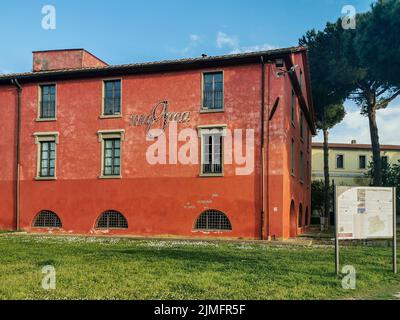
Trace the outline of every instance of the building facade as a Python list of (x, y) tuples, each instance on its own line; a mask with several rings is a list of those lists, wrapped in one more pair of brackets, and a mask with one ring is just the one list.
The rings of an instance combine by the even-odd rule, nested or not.
[[(372, 161), (372, 146), (367, 144), (359, 144), (355, 141), (348, 144), (342, 143), (329, 143), (329, 163), (330, 179), (334, 181), (336, 185), (353, 186), (369, 186), (372, 180), (367, 176), (369, 165)], [(324, 166), (323, 159), (323, 143), (312, 143), (312, 180), (324, 180), (324, 175), (323, 170)], [(400, 146), (396, 145), (381, 145), (381, 153), (383, 166), (386, 163), (394, 164), (400, 162)]]
[(92, 234), (126, 234), (142, 236), (187, 236), (261, 239), (294, 237), (310, 223), (311, 137), (315, 132), (306, 49), (297, 47), (262, 52), (115, 66), (111, 66), (82, 49), (33, 52), (33, 72), (0, 76), (0, 108), (4, 111), (0, 121), (2, 132), (0, 147), (3, 163), (0, 169), (0, 229), (21, 229), (31, 232), (50, 232)]

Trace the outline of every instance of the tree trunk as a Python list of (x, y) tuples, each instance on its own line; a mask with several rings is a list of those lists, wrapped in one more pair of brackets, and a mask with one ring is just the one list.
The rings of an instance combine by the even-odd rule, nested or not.
[(375, 106), (370, 106), (368, 109), (368, 115), (370, 131), (371, 140), (373, 157), (373, 185), (376, 186), (382, 186), (382, 164), (379, 139), (377, 123), (376, 122), (376, 111)]
[(324, 143), (324, 196), (324, 209), (325, 225), (325, 229), (329, 229), (330, 207), (330, 187), (329, 166), (329, 151), (328, 138), (329, 134), (328, 130), (325, 128), (323, 129)]

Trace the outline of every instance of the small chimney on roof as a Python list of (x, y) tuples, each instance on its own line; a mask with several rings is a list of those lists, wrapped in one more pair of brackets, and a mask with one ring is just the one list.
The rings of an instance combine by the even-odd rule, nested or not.
[(84, 49), (66, 49), (64, 50), (33, 51), (33, 72), (58, 70), (75, 69), (95, 67), (104, 67), (109, 65)]
[(355, 140), (351, 140), (351, 144), (353, 145), (357, 144), (357, 141)]

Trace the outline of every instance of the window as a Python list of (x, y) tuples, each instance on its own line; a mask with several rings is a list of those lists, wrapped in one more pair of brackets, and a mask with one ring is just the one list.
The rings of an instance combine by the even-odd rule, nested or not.
[(291, 117), (292, 125), (295, 126), (295, 119), (296, 103), (296, 96), (294, 91), (292, 88), (292, 94), (291, 113)]
[(303, 152), (300, 152), (300, 181), (303, 182), (304, 180), (304, 165)]
[(121, 80), (108, 80), (104, 82), (103, 113), (104, 116), (121, 116)]
[(227, 217), (223, 212), (216, 210), (207, 210), (200, 215), (196, 221), (194, 229), (196, 230), (213, 231), (229, 231), (233, 229), (231, 223)]
[(54, 177), (55, 175), (55, 160), (56, 146), (55, 141), (44, 141), (40, 142), (40, 167), (39, 176), (42, 177)]
[(105, 212), (101, 214), (97, 221), (95, 229), (127, 229), (128, 227), (128, 223), (126, 219), (120, 212), (112, 210)]
[(295, 174), (295, 144), (294, 139), (292, 139), (291, 146), (291, 172), (294, 177)]
[(382, 169), (386, 169), (388, 166), (388, 156), (382, 156), (381, 160), (382, 162)]
[(41, 85), (40, 88), (39, 111), (39, 119), (45, 120), (54, 119), (56, 118), (56, 85), (54, 84), (48, 84), (44, 85)]
[(303, 141), (304, 135), (304, 128), (303, 117), (303, 113), (301, 110), (300, 115), (300, 136)]
[(104, 172), (103, 170), (104, 175), (108, 176), (113, 175), (120, 175), (120, 143), (121, 143), (119, 138), (115, 138), (111, 139), (105, 139), (104, 142)]
[(52, 180), (56, 179), (56, 146), (59, 140), (58, 136), (59, 136), (58, 132), (40, 132), (38, 133), (34, 133), (35, 138), (35, 142), (38, 146), (37, 151), (37, 165), (36, 180)]
[(339, 169), (343, 169), (344, 167), (344, 155), (336, 155), (336, 168)]
[(213, 176), (211, 175), (219, 176), (223, 175), (223, 143), (224, 127), (217, 128), (199, 127), (199, 129), (201, 140), (201, 175), (206, 176)]
[(36, 216), (33, 223), (33, 227), (36, 228), (61, 228), (62, 224), (60, 218), (54, 212), (46, 210), (43, 210)]
[(359, 158), (359, 169), (366, 169), (366, 156), (364, 155), (360, 155)]
[(223, 86), (223, 72), (214, 72), (210, 73), (203, 73), (203, 100), (202, 109), (207, 110), (222, 110), (223, 108), (224, 93)]
[(121, 169), (122, 147), (122, 143), (124, 139), (124, 129), (118, 130), (106, 130), (98, 131), (99, 138), (99, 142), (101, 142), (101, 150), (102, 154), (101, 159), (101, 173), (100, 178), (121, 178)]

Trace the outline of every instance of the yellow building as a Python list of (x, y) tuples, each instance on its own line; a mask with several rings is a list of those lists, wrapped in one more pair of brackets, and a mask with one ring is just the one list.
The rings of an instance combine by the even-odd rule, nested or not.
[[(369, 164), (372, 160), (372, 150), (371, 145), (365, 144), (357, 144), (355, 140), (349, 144), (333, 143), (329, 144), (329, 168), (331, 181), (334, 180), (336, 185), (361, 186), (370, 184), (370, 179), (365, 176), (368, 170)], [(323, 143), (312, 143), (312, 180), (324, 180), (323, 166)], [(400, 145), (381, 145), (381, 154), (384, 162), (387, 161), (390, 163), (397, 163), (400, 159)]]

